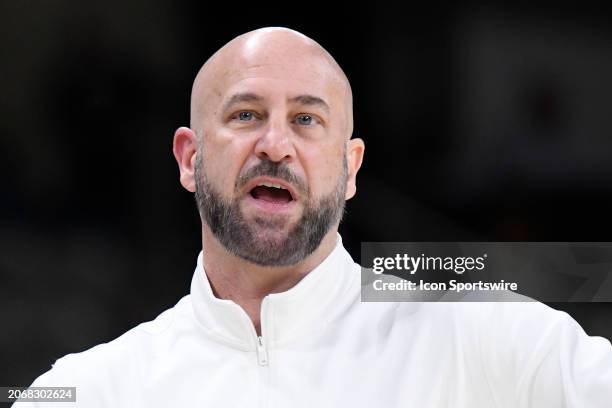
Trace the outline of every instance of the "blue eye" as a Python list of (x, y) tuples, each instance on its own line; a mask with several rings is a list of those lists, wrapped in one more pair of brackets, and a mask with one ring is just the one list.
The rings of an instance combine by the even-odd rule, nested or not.
[(313, 121), (313, 117), (309, 115), (299, 115), (297, 118), (297, 120), (298, 124), (303, 125), (311, 125)]
[(239, 120), (244, 121), (250, 121), (252, 118), (253, 120), (253, 112), (243, 111), (238, 114), (238, 116)]

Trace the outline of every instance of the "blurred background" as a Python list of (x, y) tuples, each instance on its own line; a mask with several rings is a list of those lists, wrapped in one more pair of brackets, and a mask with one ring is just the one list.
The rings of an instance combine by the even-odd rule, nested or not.
[[(201, 65), (216, 50), (238, 34), (263, 26), (278, 25), (294, 28), (317, 40), (336, 58), (351, 80), (355, 102), (355, 135), (366, 140), (366, 158), (358, 180), (358, 196), (349, 202), (341, 232), (346, 246), (357, 260), (362, 241), (612, 241), (612, 103), (612, 12), (580, 3), (571, 7), (555, 2), (554, 7), (469, 3), (458, 6), (425, 5), (405, 7), (354, 3), (336, 11), (312, 3), (266, 9), (261, 3), (224, 5), (223, 11), (200, 2), (144, 0), (94, 2), (23, 0), (0, 4), (0, 286), (0, 385), (28, 385), (59, 357), (113, 339), (143, 321), (150, 320), (187, 294), (200, 245), (200, 225), (193, 197), (181, 188), (171, 148), (174, 129), (189, 122), (190, 84)], [(612, 338), (612, 303), (566, 303), (550, 305), (569, 312), (591, 334)]]

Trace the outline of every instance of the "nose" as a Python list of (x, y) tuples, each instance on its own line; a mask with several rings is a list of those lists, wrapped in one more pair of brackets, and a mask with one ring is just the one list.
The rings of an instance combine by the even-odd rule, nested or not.
[(285, 118), (278, 118), (274, 120), (270, 119), (256, 143), (255, 148), (255, 155), (261, 160), (267, 160), (275, 162), (289, 162), (293, 160), (295, 156), (295, 148), (293, 143), (292, 130)]

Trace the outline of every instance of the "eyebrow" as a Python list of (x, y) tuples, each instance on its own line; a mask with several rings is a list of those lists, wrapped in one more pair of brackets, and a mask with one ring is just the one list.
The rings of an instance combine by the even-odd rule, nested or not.
[(321, 98), (316, 96), (310, 95), (300, 95), (290, 99), (291, 102), (295, 102), (299, 103), (303, 105), (312, 106), (318, 106), (324, 109), (329, 114), (330, 109), (328, 104)]
[(263, 100), (262, 96), (252, 93), (238, 93), (233, 95), (224, 105), (223, 110), (224, 111), (228, 110), (232, 105), (243, 102), (259, 102)]
[[(303, 94), (304, 95), (299, 95), (290, 99), (289, 102), (297, 103), (308, 106), (318, 106), (324, 109), (329, 114), (330, 109), (328, 104), (321, 98), (313, 95)], [(223, 109), (224, 111), (228, 110), (231, 106), (243, 102), (261, 102), (264, 98), (256, 94), (247, 92), (248, 93), (239, 93), (232, 95), (229, 99), (224, 105)]]

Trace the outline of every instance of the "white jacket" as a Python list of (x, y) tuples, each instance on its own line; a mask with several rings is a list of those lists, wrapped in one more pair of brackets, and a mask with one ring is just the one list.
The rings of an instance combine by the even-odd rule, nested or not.
[[(59, 359), (51, 370), (36, 379), (33, 386), (76, 386), (77, 407), (270, 407), (465, 407), (612, 408), (612, 347), (606, 339), (588, 336), (570, 316), (539, 303), (360, 303), (360, 269), (343, 247), (339, 238), (336, 248), (321, 264), (289, 291), (264, 297), (261, 313), (262, 335), (259, 339), (247, 314), (235, 303), (214, 297), (199, 256), (189, 295), (151, 321), (138, 326), (111, 342)], [(16, 403), (15, 407), (46, 406), (42, 403)]]

